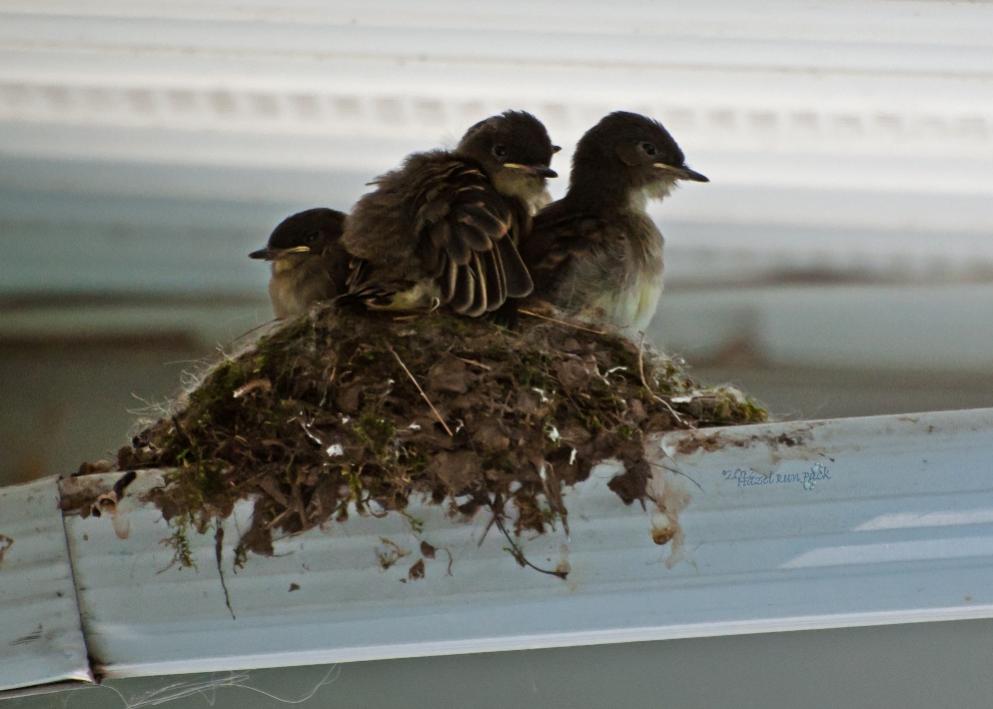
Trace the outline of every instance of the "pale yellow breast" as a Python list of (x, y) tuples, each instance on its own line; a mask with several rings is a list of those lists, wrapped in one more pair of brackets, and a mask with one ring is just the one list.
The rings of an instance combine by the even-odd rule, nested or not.
[(634, 277), (626, 287), (606, 292), (595, 299), (589, 312), (583, 314), (589, 319), (608, 323), (620, 329), (633, 333), (645, 331), (655, 314), (663, 289), (663, 280), (661, 274), (650, 274), (646, 273)]

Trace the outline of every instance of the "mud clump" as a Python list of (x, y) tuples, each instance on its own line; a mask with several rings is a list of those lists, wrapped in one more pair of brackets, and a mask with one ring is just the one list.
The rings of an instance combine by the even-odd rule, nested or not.
[[(568, 522), (563, 490), (588, 477), (593, 466), (607, 459), (620, 460), (625, 470), (610, 485), (626, 505), (645, 498), (650, 466), (643, 453), (646, 435), (676, 428), (752, 423), (767, 419), (763, 408), (731, 387), (702, 388), (685, 372), (683, 366), (619, 335), (596, 333), (561, 323), (525, 317), (516, 330), (439, 313), (403, 318), (325, 307), (281, 326), (242, 353), (215, 366), (172, 414), (143, 430), (117, 455), (119, 469), (175, 468), (164, 485), (149, 496), (176, 528), (206, 531), (241, 499), (255, 499), (252, 525), (239, 542), (239, 560), (249, 552), (271, 554), (273, 532), (294, 533), (356, 514), (403, 513), (413, 496), (423, 496), (458, 517), (485, 510), (509, 533), (543, 532)], [(418, 578), (416, 563), (409, 577)]]

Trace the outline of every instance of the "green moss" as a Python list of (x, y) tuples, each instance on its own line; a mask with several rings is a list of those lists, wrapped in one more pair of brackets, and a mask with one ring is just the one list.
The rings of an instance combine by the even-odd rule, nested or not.
[(367, 445), (370, 451), (380, 458), (386, 455), (388, 447), (394, 439), (396, 429), (392, 422), (387, 419), (373, 408), (367, 408), (353, 424), (352, 428), (361, 441)]
[(191, 394), (190, 401), (192, 406), (198, 406), (208, 409), (223, 399), (231, 397), (231, 393), (246, 382), (248, 378), (245, 372), (245, 363), (237, 360), (228, 360), (218, 365), (207, 377), (198, 389)]
[(192, 551), (188, 536), (189, 524), (187, 517), (180, 517), (171, 521), (172, 533), (165, 543), (173, 549), (173, 554), (172, 565), (178, 564), (181, 568), (192, 568), (196, 571), (197, 567), (195, 560), (192, 555)]
[(625, 424), (617, 426), (616, 430), (617, 434), (624, 440), (632, 440), (641, 434), (640, 430)]
[(406, 446), (403, 446), (398, 449), (398, 461), (410, 469), (413, 474), (420, 474), (424, 472), (428, 464), (428, 458), (424, 453)]
[(341, 470), (342, 476), (347, 483), (351, 500), (357, 503), (362, 501), (364, 493), (364, 487), (361, 477), (353, 467), (349, 466), (343, 466)]
[(423, 533), (424, 529), (424, 521), (408, 513), (404, 510), (400, 510), (401, 514), (405, 517), (412, 531), (415, 535), (419, 535)]

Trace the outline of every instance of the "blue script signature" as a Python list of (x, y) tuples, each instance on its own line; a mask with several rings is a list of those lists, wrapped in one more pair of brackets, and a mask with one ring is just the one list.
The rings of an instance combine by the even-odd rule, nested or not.
[(831, 480), (830, 470), (827, 466), (817, 462), (809, 470), (796, 473), (774, 473), (764, 474), (751, 469), (738, 468), (731, 470), (723, 470), (722, 475), (725, 481), (736, 481), (738, 488), (758, 486), (796, 484), (808, 491), (813, 490), (817, 482)]

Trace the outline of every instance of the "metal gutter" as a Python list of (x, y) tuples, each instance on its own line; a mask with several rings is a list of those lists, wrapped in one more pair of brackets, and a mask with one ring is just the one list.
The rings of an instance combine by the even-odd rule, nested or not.
[[(481, 515), (468, 523), (450, 520), (436, 507), (415, 505), (408, 511), (424, 523), (418, 535), (403, 517), (361, 518), (277, 542), (274, 558), (251, 557), (237, 574), (232, 567), (234, 542), (247, 526), (250, 508), (242, 504), (224, 526), (222, 566), (234, 619), (227, 607), (216, 564), (214, 534), (188, 536), (197, 570), (170, 567), (172, 551), (161, 543), (172, 532), (155, 509), (141, 501), (141, 493), (159, 483), (159, 472), (143, 472), (128, 489), (113, 518), (69, 515), (65, 521), (84, 631), (97, 670), (109, 677), (137, 676), (750, 633), (993, 617), (993, 409), (779, 424), (667, 434), (658, 443), (653, 487), (661, 509), (626, 508), (605, 485), (616, 470), (607, 464), (567, 496), (571, 531), (525, 541), (525, 554), (538, 565), (570, 564), (567, 582), (517, 567), (495, 529), (483, 538), (487, 520)], [(120, 473), (62, 480), (63, 497), (109, 490)], [(437, 548), (434, 559), (424, 558), (424, 579), (409, 578), (423, 540)], [(410, 552), (387, 570), (380, 567), (376, 553)], [(4, 662), (0, 667), (0, 688), (16, 680)], [(0, 605), (2, 623), (15, 615)], [(51, 663), (33, 655), (34, 666)]]
[(0, 489), (0, 698), (6, 690), (93, 681), (82, 631), (60, 503), (58, 481), (53, 477), (31, 483)]

